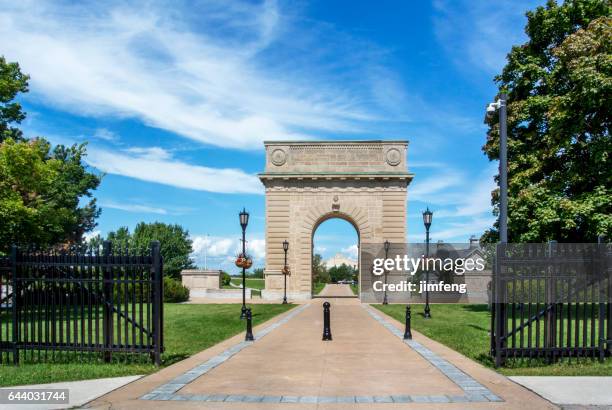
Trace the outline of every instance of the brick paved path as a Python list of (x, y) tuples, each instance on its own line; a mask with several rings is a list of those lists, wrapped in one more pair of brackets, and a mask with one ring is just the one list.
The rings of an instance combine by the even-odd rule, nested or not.
[[(256, 342), (242, 342), (243, 335), (239, 335), (178, 364), (169, 367), (96, 400), (91, 406), (95, 408), (219, 408), (255, 409), (286, 408), (395, 408), (399, 407), (420, 408), (555, 408), (550, 403), (502, 376), (415, 332), (413, 341), (403, 342), (401, 325), (373, 308), (360, 304), (357, 299), (330, 299), (332, 306), (331, 328), (334, 341), (322, 342), (322, 304), (325, 299), (318, 299), (295, 308), (275, 321), (258, 327), (255, 331)], [(328, 296), (336, 292), (345, 293), (345, 288), (330, 288), (325, 291)]]

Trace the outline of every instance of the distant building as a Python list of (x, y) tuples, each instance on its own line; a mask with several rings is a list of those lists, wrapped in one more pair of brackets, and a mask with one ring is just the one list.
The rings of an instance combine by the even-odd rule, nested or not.
[(334, 267), (340, 267), (343, 263), (357, 270), (357, 261), (351, 259), (340, 253), (337, 253), (336, 255), (328, 259), (323, 262), (326, 266), (327, 269)]

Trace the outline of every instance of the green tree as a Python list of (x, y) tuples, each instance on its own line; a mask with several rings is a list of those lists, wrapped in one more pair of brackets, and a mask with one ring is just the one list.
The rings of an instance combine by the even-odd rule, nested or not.
[(254, 269), (252, 274), (250, 275), (249, 276), (253, 278), (264, 278), (264, 269), (262, 268), (257, 268), (255, 269)]
[(164, 275), (180, 279), (180, 272), (185, 269), (192, 269), (196, 267), (190, 257), (192, 251), (192, 242), (189, 238), (189, 233), (181, 226), (176, 224), (172, 225), (159, 222), (150, 223), (140, 222), (136, 227), (132, 235), (127, 227), (122, 227), (115, 231), (110, 232), (107, 236), (107, 240), (111, 241), (113, 249), (127, 249), (138, 252), (145, 252), (149, 250), (152, 241), (159, 241), (161, 246), (161, 254), (163, 258), (164, 268)]
[(26, 118), (20, 104), (14, 100), (18, 93), (28, 91), (28, 76), (21, 72), (18, 63), (7, 63), (4, 57), (0, 57), (0, 252), (7, 252), (11, 244), (48, 246), (77, 244), (81, 242), (84, 233), (91, 231), (96, 225), (96, 219), (101, 212), (91, 194), (99, 185), (101, 177), (88, 171), (83, 161), (86, 154), (86, 144), (76, 144), (69, 147), (59, 145), (52, 149), (50, 144), (42, 138), (26, 140), (20, 130), (14, 126)]
[(95, 198), (83, 203), (83, 198), (91, 197), (91, 191), (97, 188), (100, 182), (99, 176), (89, 173), (82, 161), (85, 154), (85, 145), (74, 145), (70, 147), (58, 146), (52, 151), (49, 143), (43, 139), (35, 139), (28, 141), (17, 141), (9, 138), (0, 143), (0, 252), (7, 252), (11, 244), (47, 246), (59, 244), (67, 245), (81, 242), (84, 233), (95, 227), (95, 220), (101, 211), (97, 208)]
[(193, 269), (195, 266), (189, 256), (193, 252), (191, 239), (189, 239), (189, 232), (181, 226), (177, 224), (172, 225), (159, 222), (149, 223), (140, 222), (136, 227), (134, 231), (133, 238), (134, 243), (137, 248), (142, 249), (147, 248), (152, 240), (161, 242), (161, 253), (164, 263), (164, 274), (176, 278), (180, 278), (180, 272), (185, 269)]
[(21, 105), (17, 102), (13, 101), (18, 93), (24, 93), (28, 91), (28, 83), (29, 77), (21, 72), (17, 62), (7, 63), (4, 57), (0, 55), (0, 143), (9, 138), (16, 140), (22, 140), (22, 132), (18, 129), (11, 126), (12, 123), (18, 124), (25, 118), (25, 114), (22, 110)]
[(113, 231), (109, 232), (107, 236), (107, 240), (111, 242), (112, 249), (117, 250), (130, 248), (134, 247), (132, 236), (129, 231), (128, 227), (120, 227), (117, 231)]
[(314, 254), (312, 261), (312, 267), (313, 283), (330, 283), (330, 278), (327, 272), (325, 264), (322, 261), (322, 257), (318, 254)]
[[(502, 73), (495, 78), (499, 91), (508, 94), (508, 161), (509, 211), (508, 226), (509, 240), (516, 242), (540, 242), (554, 239), (567, 242), (587, 242), (596, 240), (597, 235), (611, 236), (612, 230), (612, 175), (609, 156), (612, 151), (609, 129), (611, 112), (610, 107), (612, 92), (612, 27), (610, 0), (567, 0), (560, 5), (554, 1), (527, 13), (526, 32), (529, 38), (526, 43), (512, 48)], [(489, 127), (488, 137), (483, 149), (491, 161), (499, 158), (499, 138), (498, 117), (487, 119)], [(486, 242), (495, 242), (499, 236), (497, 224), (481, 238)], [(497, 190), (491, 194), (494, 213), (498, 214), (499, 194)]]
[(338, 266), (332, 266), (329, 270), (328, 268), (328, 273), (332, 282), (337, 282), (341, 280), (355, 280), (357, 273), (356, 269), (343, 263), (342, 265)]

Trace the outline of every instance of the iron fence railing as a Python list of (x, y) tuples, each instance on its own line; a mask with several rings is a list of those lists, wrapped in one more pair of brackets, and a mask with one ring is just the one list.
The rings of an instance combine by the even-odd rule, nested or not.
[(609, 244), (560, 244), (552, 242), (548, 244), (498, 244), (494, 271), (491, 331), (491, 352), (497, 366), (502, 366), (509, 358), (542, 358), (551, 363), (562, 358), (588, 357), (602, 361), (612, 353), (612, 252)]
[(49, 251), (27, 250), (12, 247), (10, 257), (0, 259), (0, 363), (19, 363), (20, 359), (43, 360), (71, 352), (97, 356), (109, 363), (114, 354), (149, 354), (156, 364), (160, 364), (160, 356), (163, 351), (163, 285), (162, 274), (163, 266), (159, 242), (152, 242), (149, 250), (145, 252), (136, 252), (125, 250), (112, 250), (110, 242), (104, 242), (102, 249), (83, 251)]

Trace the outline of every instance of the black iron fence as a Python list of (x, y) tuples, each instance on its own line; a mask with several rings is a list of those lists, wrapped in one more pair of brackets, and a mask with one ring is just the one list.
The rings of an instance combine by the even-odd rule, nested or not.
[(548, 244), (499, 244), (497, 248), (494, 274), (491, 331), (491, 352), (497, 366), (503, 365), (507, 359), (539, 358), (551, 362), (564, 358), (588, 357), (602, 361), (612, 354), (612, 254), (610, 244), (560, 244), (552, 242)]
[(26, 250), (13, 247), (9, 258), (0, 258), (0, 363), (19, 363), (21, 359), (45, 360), (69, 352), (77, 352), (97, 356), (107, 362), (111, 361), (113, 354), (149, 354), (156, 364), (160, 364), (160, 356), (163, 351), (163, 267), (159, 242), (152, 242), (149, 250), (145, 252), (131, 252), (127, 250), (112, 250), (110, 242), (104, 242), (102, 249), (66, 252)]

